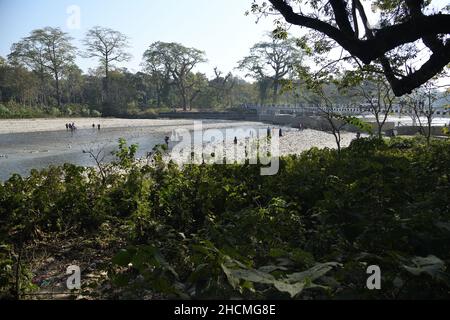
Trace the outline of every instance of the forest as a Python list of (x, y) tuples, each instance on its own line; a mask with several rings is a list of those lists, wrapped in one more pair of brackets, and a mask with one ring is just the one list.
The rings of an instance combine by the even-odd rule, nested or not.
[[(279, 40), (268, 34), (265, 40), (254, 45), (249, 54), (236, 64), (236, 69), (244, 70), (253, 81), (246, 80), (214, 68), (214, 78), (207, 79), (207, 75), (194, 71), (198, 65), (207, 61), (206, 53), (198, 49), (185, 47), (181, 44), (157, 42), (150, 45), (142, 56), (142, 71), (133, 73), (124, 68), (117, 67), (116, 64), (131, 59), (127, 49), (129, 45), (127, 36), (117, 31), (101, 27), (95, 27), (88, 32), (84, 40), (85, 48), (79, 50), (72, 45), (70, 36), (57, 28), (48, 27), (43, 29), (33, 30), (29, 36), (14, 44), (7, 58), (0, 58), (0, 117), (28, 117), (73, 115), (84, 116), (107, 116), (152, 117), (159, 111), (178, 109), (187, 110), (197, 109), (222, 110), (245, 104), (262, 104), (279, 102), (290, 103), (299, 103), (301, 89), (281, 95), (282, 81), (288, 76), (293, 80), (295, 64), (301, 63), (302, 52), (293, 40)], [(99, 62), (98, 68), (89, 70), (86, 75), (75, 63), (76, 54), (86, 58), (96, 58)], [(275, 65), (266, 67), (271, 60)]]

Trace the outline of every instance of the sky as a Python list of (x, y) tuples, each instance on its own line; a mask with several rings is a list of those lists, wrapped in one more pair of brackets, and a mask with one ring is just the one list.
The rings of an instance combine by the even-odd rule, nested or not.
[[(245, 12), (250, 9), (252, 0), (0, 0), (0, 56), (6, 57), (9, 53), (12, 44), (29, 35), (31, 30), (48, 26), (61, 28), (75, 39), (73, 43), (82, 50), (81, 40), (90, 28), (97, 25), (114, 29), (127, 35), (130, 39), (130, 53), (134, 56), (130, 62), (118, 64), (119, 67), (126, 67), (132, 71), (139, 71), (142, 55), (151, 43), (158, 41), (181, 43), (186, 46), (200, 49), (206, 52), (208, 63), (199, 66), (198, 70), (212, 77), (214, 66), (226, 73), (232, 71), (236, 73), (237, 62), (247, 55), (251, 46), (262, 39), (265, 33), (273, 29), (272, 19), (265, 19), (257, 24), (254, 16), (245, 16)], [(76, 63), (85, 71), (97, 65), (95, 60), (78, 57)], [(74, 13), (73, 5), (80, 9), (80, 25), (77, 25)]]

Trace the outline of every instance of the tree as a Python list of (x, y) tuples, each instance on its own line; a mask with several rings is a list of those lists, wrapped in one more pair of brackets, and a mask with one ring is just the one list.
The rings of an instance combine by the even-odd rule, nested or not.
[(162, 105), (164, 99), (167, 104), (171, 83), (171, 73), (170, 68), (167, 67), (164, 60), (164, 56), (153, 51), (151, 52), (147, 51), (144, 55), (144, 60), (142, 64), (144, 70), (150, 77), (155, 87), (156, 101), (156, 105), (159, 109)]
[(126, 50), (129, 46), (127, 36), (117, 31), (107, 28), (96, 26), (88, 31), (83, 42), (86, 47), (86, 50), (84, 56), (88, 58), (98, 58), (101, 66), (104, 72), (104, 90), (107, 102), (109, 103), (110, 71), (114, 64), (112, 63), (128, 61), (131, 59), (131, 55)]
[(260, 82), (261, 90), (261, 95), (263, 98), (268, 84), (267, 79), (271, 82), (273, 93), (273, 103), (276, 104), (278, 100), (279, 90), (281, 82), (289, 73), (293, 71), (295, 67), (301, 63), (303, 54), (301, 50), (296, 45), (295, 41), (290, 39), (286, 40), (271, 36), (271, 41), (260, 42), (254, 45), (250, 50), (250, 55), (239, 62), (239, 69), (248, 71), (248, 75), (256, 79)]
[(10, 65), (6, 63), (0, 64), (0, 101), (8, 101), (12, 100), (25, 105), (34, 106), (39, 102), (39, 80), (34, 73), (29, 72), (23, 65)]
[[(434, 103), (437, 99), (437, 95), (433, 88), (431, 83), (423, 88), (417, 90), (412, 94), (408, 96), (406, 101), (410, 111), (409, 112), (412, 116), (414, 122), (419, 124), (420, 131), (423, 136), (425, 136), (428, 145), (430, 144), (432, 129), (433, 118), (435, 117)], [(425, 119), (426, 123), (423, 122), (423, 116)]]
[(63, 95), (66, 102), (71, 103), (83, 103), (83, 94), (84, 78), (81, 69), (77, 65), (73, 64), (73, 65), (67, 67), (65, 78), (63, 82)]
[[(410, 93), (443, 71), (450, 62), (450, 42), (448, 36), (450, 32), (450, 17), (448, 13), (450, 6), (441, 9), (438, 13), (430, 12), (429, 6), (432, 1), (424, 0), (408, 0), (404, 1), (390, 0), (380, 0), (370, 1), (372, 9), (381, 15), (377, 24), (370, 23), (366, 9), (361, 0), (348, 1), (344, 0), (318, 0), (314, 1), (296, 0), (269, 0), (271, 6), (261, 0), (254, 0), (252, 7), (252, 12), (259, 15), (282, 14), (276, 19), (278, 35), (285, 36), (285, 23), (291, 24), (310, 29), (314, 33), (305, 38), (303, 45), (314, 48), (316, 52), (327, 53), (337, 46), (346, 50), (363, 70), (373, 62), (379, 72), (384, 74), (396, 96), (400, 96)], [(431, 53), (426, 62), (418, 69), (414, 68), (413, 61), (417, 57), (417, 53), (420, 49), (421, 41)], [(313, 46), (308, 46), (308, 42), (314, 42)], [(293, 8), (300, 7), (299, 11)]]
[(53, 77), (55, 82), (56, 98), (58, 107), (61, 107), (61, 98), (60, 81), (67, 66), (72, 65), (75, 58), (75, 47), (69, 42), (73, 39), (66, 33), (57, 28), (46, 27), (32, 31), (30, 36), (23, 39), (12, 46), (12, 51), (9, 58), (14, 61), (19, 61), (23, 63), (39, 74), (41, 81), (44, 81), (44, 77), (47, 70)]
[(40, 30), (36, 30), (31, 33), (31, 35), (12, 45), (11, 52), (8, 56), (8, 60), (13, 66), (24, 65), (35, 73), (38, 77), (40, 81), (40, 95), (39, 99), (41, 103), (46, 104), (48, 103), (47, 98), (47, 79), (50, 71), (46, 65), (48, 62), (46, 56), (46, 43), (40, 40)]
[(214, 100), (214, 105), (219, 106), (219, 105), (226, 106), (231, 106), (231, 93), (233, 89), (236, 84), (236, 82), (231, 72), (224, 76), (222, 72), (216, 67), (214, 70), (215, 77), (209, 81), (209, 85), (213, 92)]
[[(382, 130), (397, 100), (388, 82), (379, 74), (374, 74), (357, 72), (356, 75), (349, 71), (344, 79), (351, 85), (350, 90), (356, 90), (356, 95), (362, 98), (366, 105), (368, 110), (375, 118), (377, 126), (377, 135), (379, 139), (382, 139)], [(349, 82), (348, 78), (350, 77), (354, 77)]]
[(189, 76), (196, 66), (201, 63), (206, 62), (205, 54), (203, 51), (193, 48), (189, 48), (177, 43), (173, 43), (155, 42), (147, 49), (143, 56), (145, 64), (151, 65), (151, 69), (159, 70), (163, 74), (169, 74), (177, 88), (181, 97), (183, 110), (185, 111), (190, 107), (190, 103), (194, 94), (198, 94), (193, 88), (196, 82), (196, 77)]

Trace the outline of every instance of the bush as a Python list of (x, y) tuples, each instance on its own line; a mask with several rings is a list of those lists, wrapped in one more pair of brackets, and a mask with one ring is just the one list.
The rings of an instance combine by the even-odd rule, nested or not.
[(11, 115), (11, 111), (5, 106), (1, 104), (0, 105), (0, 118), (5, 118), (10, 116)]
[[(99, 244), (96, 254), (102, 255), (104, 238), (118, 238), (121, 245), (109, 259), (113, 263), (108, 272), (114, 290), (132, 298), (140, 298), (144, 291), (158, 293), (167, 298), (242, 298), (325, 299), (362, 298), (373, 299), (450, 298), (450, 280), (447, 268), (450, 261), (450, 141), (434, 141), (428, 146), (415, 139), (389, 141), (361, 139), (337, 155), (337, 151), (312, 149), (299, 155), (281, 158), (279, 175), (262, 177), (258, 165), (188, 165), (182, 168), (161, 161), (162, 148), (154, 148), (153, 166), (143, 166), (134, 161), (137, 146), (129, 146), (121, 139), (114, 164), (102, 166), (101, 171), (69, 165), (33, 172), (29, 178), (14, 176), (0, 186), (0, 239), (10, 248), (33, 245), (43, 239), (81, 235), (86, 239), (94, 234)], [(383, 290), (366, 290), (367, 265), (380, 265), (382, 272)], [(107, 233), (97, 233), (105, 225), (110, 226)], [(12, 264), (5, 255), (6, 264)]]
[(94, 117), (101, 117), (101, 113), (100, 112), (96, 110), (92, 110), (91, 112), (91, 116)]
[(41, 106), (31, 106), (33, 107), (22, 105), (13, 101), (9, 101), (6, 105), (0, 105), (0, 118), (28, 118), (51, 117), (72, 116), (83, 117), (87, 117), (91, 116), (95, 117), (99, 117), (102, 115), (97, 111), (93, 109), (92, 113), (88, 106), (84, 105), (74, 104), (69, 104), (65, 105), (60, 109), (55, 107)]

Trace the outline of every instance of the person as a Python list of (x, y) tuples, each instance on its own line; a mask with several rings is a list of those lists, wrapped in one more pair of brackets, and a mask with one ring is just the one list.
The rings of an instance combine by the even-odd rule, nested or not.
[(282, 128), (280, 128), (279, 131), (279, 137), (283, 137)]
[(271, 130), (269, 126), (268, 125), (267, 132), (267, 136), (268, 138), (271, 137)]
[(165, 143), (168, 147), (169, 146), (169, 142), (170, 138), (169, 136), (165, 136), (165, 140), (164, 138), (165, 142)]
[(68, 129), (70, 129), (70, 131), (73, 131), (73, 128), (71, 123), (68, 124)]
[(101, 129), (101, 125), (99, 123), (97, 127), (100, 132)]
[(234, 144), (237, 145), (238, 144), (238, 140), (236, 136), (234, 139)]
[(66, 131), (70, 130), (69, 129), (69, 124), (67, 123), (65, 124), (66, 128)]
[(359, 132), (357, 132), (356, 139), (358, 139), (359, 140), (361, 136), (361, 133)]
[(95, 129), (95, 123), (93, 123), (92, 126), (93, 129)]

